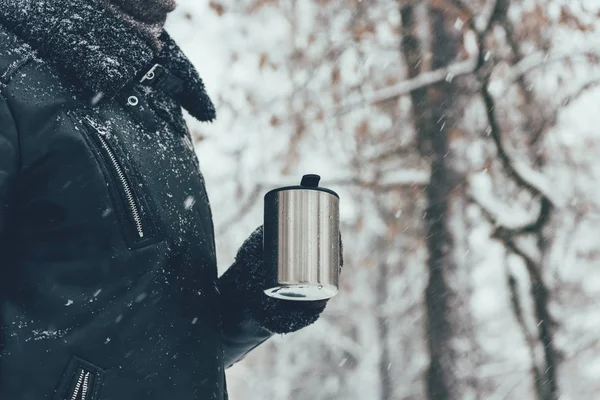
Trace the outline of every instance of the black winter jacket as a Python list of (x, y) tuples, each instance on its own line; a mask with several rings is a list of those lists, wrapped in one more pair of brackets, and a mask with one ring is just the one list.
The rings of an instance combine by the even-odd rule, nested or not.
[[(218, 279), (211, 211), (203, 180), (181, 112), (182, 105), (199, 120), (212, 120), (215, 111), (196, 72), (167, 35), (163, 34), (164, 52), (157, 57), (134, 31), (111, 17), (91, 0), (19, 1), (0, 0), (0, 239), (0, 400), (51, 400), (226, 399), (225, 369), (272, 335), (243, 306), (245, 300)], [(80, 8), (60, 11), (51, 5), (60, 3)]]

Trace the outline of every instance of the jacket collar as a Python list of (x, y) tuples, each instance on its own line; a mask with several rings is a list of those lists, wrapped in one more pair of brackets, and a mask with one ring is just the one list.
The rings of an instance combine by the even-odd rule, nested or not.
[(63, 76), (66, 80), (93, 94), (101, 93), (106, 97), (114, 97), (124, 87), (146, 72), (155, 63), (160, 63), (167, 71), (180, 79), (183, 83), (182, 90), (175, 95), (185, 109), (194, 117), (202, 121), (212, 121), (215, 117), (215, 109), (196, 70), (174, 41), (164, 31), (160, 39), (163, 45), (161, 53), (156, 55), (151, 43), (139, 32), (101, 5), (98, 0), (0, 0), (0, 24), (20, 37), (34, 48), (40, 57), (52, 64)]

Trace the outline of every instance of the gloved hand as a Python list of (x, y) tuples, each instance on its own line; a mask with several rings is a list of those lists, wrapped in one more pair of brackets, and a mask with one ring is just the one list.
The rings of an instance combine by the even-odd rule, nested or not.
[[(263, 250), (263, 227), (261, 226), (252, 233), (238, 251), (235, 262), (223, 276), (220, 285), (233, 286), (236, 290), (234, 295), (239, 295), (249, 313), (266, 329), (273, 333), (290, 333), (303, 328), (315, 322), (325, 308), (328, 300), (310, 301), (299, 301), (275, 299), (268, 296), (263, 292), (267, 285), (266, 269), (264, 265)], [(339, 260), (343, 266), (343, 256)], [(341, 237), (339, 246), (342, 246)]]

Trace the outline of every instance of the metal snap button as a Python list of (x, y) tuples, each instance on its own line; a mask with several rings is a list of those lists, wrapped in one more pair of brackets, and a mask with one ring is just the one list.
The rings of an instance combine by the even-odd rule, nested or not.
[(129, 96), (127, 101), (129, 106), (137, 106), (139, 103), (139, 99), (135, 96)]

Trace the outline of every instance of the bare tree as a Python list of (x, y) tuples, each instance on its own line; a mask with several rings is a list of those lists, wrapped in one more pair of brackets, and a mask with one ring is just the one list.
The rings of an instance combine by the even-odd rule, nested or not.
[[(420, 399), (527, 399), (590, 398), (600, 387), (593, 377), (600, 336), (587, 319), (600, 318), (592, 306), (600, 297), (596, 244), (588, 238), (598, 235), (599, 193), (592, 190), (600, 176), (594, 149), (600, 149), (600, 139), (575, 122), (596, 113), (600, 78), (600, 17), (586, 2), (483, 0), (381, 0), (369, 1), (309, 0), (281, 2), (274, 0), (211, 0), (210, 10), (196, 11), (191, 0), (183, 2), (182, 17), (190, 21), (224, 21), (218, 54), (224, 54), (217, 102), (222, 115), (213, 129), (194, 125), (201, 157), (219, 161), (203, 165), (213, 197), (222, 260), (228, 256), (261, 219), (261, 196), (272, 187), (293, 183), (303, 172), (322, 172), (328, 185), (342, 194), (346, 261), (340, 297), (332, 301), (321, 321), (303, 332), (272, 340), (231, 371), (232, 397), (254, 398), (415, 400)], [(201, 68), (204, 52), (197, 57)]]

